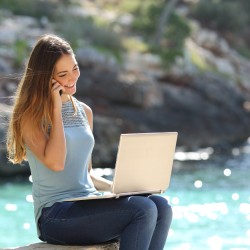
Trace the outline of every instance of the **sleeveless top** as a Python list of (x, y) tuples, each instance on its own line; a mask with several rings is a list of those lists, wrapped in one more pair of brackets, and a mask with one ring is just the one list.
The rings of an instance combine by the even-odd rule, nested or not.
[(33, 183), (32, 188), (32, 192), (34, 203), (34, 210), (38, 236), (40, 236), (40, 232), (38, 226), (38, 220), (41, 216), (41, 212), (44, 207), (50, 207), (56, 202), (60, 202), (68, 198), (88, 195), (96, 191), (92, 181), (88, 173), (88, 167), (94, 145), (94, 138), (82, 105), (77, 99), (73, 97), (74, 104), (77, 108), (76, 115), (73, 105), (71, 101), (62, 104), (62, 116), (66, 142), (66, 147), (67, 151), (64, 169), (63, 171), (56, 172), (49, 169), (41, 162), (37, 158), (26, 145), (27, 153), (27, 157), (31, 171)]

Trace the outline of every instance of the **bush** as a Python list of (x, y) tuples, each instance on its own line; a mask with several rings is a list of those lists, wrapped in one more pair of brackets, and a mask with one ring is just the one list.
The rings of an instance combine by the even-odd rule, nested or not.
[(137, 5), (136, 9), (133, 10), (132, 13), (134, 16), (134, 20), (132, 26), (133, 29), (137, 32), (139, 32), (147, 37), (152, 35), (155, 32), (160, 14), (162, 9), (164, 5), (164, 1), (162, 0), (155, 1), (151, 0), (145, 0), (144, 2), (139, 5)]
[(52, 0), (54, 1), (48, 0), (0, 0), (0, 8), (3, 9), (7, 9), (17, 15), (25, 15), (34, 17), (40, 19), (40, 18), (45, 16), (51, 20), (54, 20), (56, 15), (55, 14), (59, 6), (66, 6), (70, 5), (72, 1), (68, 0)]
[(190, 34), (191, 30), (187, 23), (186, 22), (183, 18), (175, 14), (173, 14), (170, 19), (168, 28), (166, 29), (164, 39), (162, 46), (151, 46), (151, 51), (160, 55), (162, 59), (164, 66), (169, 67), (174, 61), (177, 56), (182, 56), (183, 54), (183, 49), (186, 37)]
[(23, 40), (19, 39), (17, 40), (16, 40), (13, 47), (14, 47), (15, 57), (14, 66), (17, 68), (21, 68), (19, 67), (23, 66), (24, 60), (28, 56), (29, 52), (30, 49), (28, 44), (26, 40)]
[(117, 59), (121, 60), (121, 53), (123, 50), (123, 48), (120, 36), (114, 32), (113, 32), (111, 28), (107, 26), (102, 26), (100, 27), (95, 24), (95, 20), (89, 17), (66, 15), (65, 13), (61, 18), (61, 20), (55, 24), (55, 28), (58, 33), (69, 41), (74, 49), (86, 45), (84, 44), (90, 45), (97, 48), (102, 52), (111, 54)]
[(187, 21), (182, 17), (178, 15), (173, 11), (164, 29), (163, 38), (161, 42), (161, 46), (155, 46), (153, 42), (159, 20), (162, 10), (165, 6), (166, 2), (162, 0), (156, 1), (150, 0), (146, 0), (139, 6), (133, 12), (135, 18), (132, 27), (135, 32), (139, 32), (149, 44), (151, 52), (156, 53), (160, 55), (165, 66), (169, 66), (173, 62), (177, 56), (182, 55), (183, 51), (184, 42), (186, 38), (190, 33), (191, 30), (189, 26)]
[(242, 6), (241, 1), (220, 1), (202, 0), (192, 9), (191, 14), (194, 18), (198, 19), (203, 25), (209, 28), (218, 30), (219, 31), (224, 31), (235, 32), (239, 33), (248, 29), (248, 14)]

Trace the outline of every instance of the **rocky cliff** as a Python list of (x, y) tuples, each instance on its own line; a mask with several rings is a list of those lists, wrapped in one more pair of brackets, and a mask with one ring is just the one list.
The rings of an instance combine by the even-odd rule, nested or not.
[[(166, 69), (162, 66), (158, 57), (151, 54), (142, 54), (130, 52), (124, 54), (124, 63), (119, 65), (114, 58), (103, 54), (90, 47), (84, 47), (77, 50), (76, 55), (81, 71), (81, 76), (78, 82), (76, 97), (92, 106), (94, 114), (94, 133), (96, 140), (93, 161), (95, 167), (113, 167), (120, 133), (166, 131), (179, 131), (178, 146), (185, 150), (196, 150), (203, 147), (219, 147), (241, 143), (250, 136), (250, 61), (237, 54), (215, 31), (201, 29), (196, 23), (196, 30), (186, 42), (184, 57), (177, 58), (175, 63), (170, 69)], [(12, 45), (18, 40), (25, 40), (29, 47), (39, 35), (53, 31), (50, 25), (41, 27), (34, 18), (9, 15), (0, 22), (0, 111), (1, 115), (0, 138), (0, 175), (7, 172), (2, 170), (7, 166), (5, 146), (6, 129), (11, 109), (11, 100), (19, 80), (21, 71), (16, 68), (16, 47)]]

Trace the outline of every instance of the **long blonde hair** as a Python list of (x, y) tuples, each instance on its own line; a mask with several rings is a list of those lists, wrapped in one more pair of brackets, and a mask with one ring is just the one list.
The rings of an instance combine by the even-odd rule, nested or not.
[(50, 126), (53, 126), (52, 121), (52, 116), (53, 106), (51, 92), (51, 87), (54, 68), (56, 63), (61, 56), (65, 54), (73, 54), (72, 49), (68, 42), (54, 35), (44, 35), (38, 40), (31, 53), (23, 76), (18, 86), (12, 114), (9, 125), (7, 136), (7, 143), (8, 159), (13, 163), (20, 163), (24, 160), (26, 160), (26, 148), (23, 139), (23, 134), (22, 127), (25, 121), (29, 120), (33, 124), (33, 128), (37, 128), (42, 130), (46, 134)]

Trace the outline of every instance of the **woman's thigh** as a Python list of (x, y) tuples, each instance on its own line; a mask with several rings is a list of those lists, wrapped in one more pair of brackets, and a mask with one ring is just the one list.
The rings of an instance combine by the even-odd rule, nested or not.
[(153, 217), (152, 214), (154, 214), (157, 210), (153, 202), (148, 198), (139, 196), (134, 196), (130, 197), (125, 197), (117, 199), (103, 199), (83, 201), (55, 203), (52, 207), (44, 209), (40, 221), (41, 226), (40, 226), (43, 239), (51, 243), (58, 244), (92, 244), (109, 241), (120, 237), (122, 232), (127, 225), (131, 223), (141, 211), (149, 213), (149, 217)]

